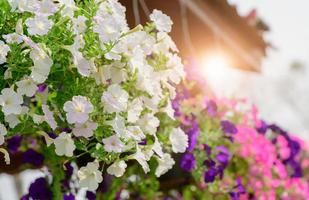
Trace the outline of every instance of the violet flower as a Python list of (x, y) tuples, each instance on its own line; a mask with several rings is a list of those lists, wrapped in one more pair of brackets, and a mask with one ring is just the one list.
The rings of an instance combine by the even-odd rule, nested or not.
[(63, 195), (63, 200), (75, 200), (75, 196), (72, 194), (65, 194), (67, 195)]
[(214, 182), (215, 178), (217, 174), (217, 171), (215, 167), (211, 167), (211, 168), (207, 170), (204, 174), (204, 179), (205, 183), (209, 183)]
[(7, 140), (7, 146), (8, 150), (12, 153), (16, 153), (18, 150), (21, 144), (22, 138), (22, 136), (18, 135), (16, 135)]
[(238, 131), (235, 125), (231, 122), (227, 120), (222, 120), (220, 124), (221, 126), (222, 131), (227, 134), (236, 134)]
[(206, 110), (208, 115), (212, 117), (216, 116), (217, 112), (217, 104), (212, 100), (211, 100), (207, 102), (207, 105)]
[(48, 184), (45, 178), (42, 177), (37, 179), (30, 185), (29, 189), (29, 193), (28, 196), (33, 199), (46, 200), (51, 200), (52, 198), (52, 193), (49, 188), (48, 185)]
[(187, 153), (183, 155), (181, 159), (180, 166), (183, 170), (188, 172), (192, 171), (195, 167), (196, 165), (196, 161), (194, 155), (191, 153)]
[(27, 151), (23, 153), (22, 159), (24, 163), (28, 163), (33, 165), (34, 166), (38, 167), (42, 165), (44, 160), (44, 156), (41, 154), (37, 152), (32, 149), (31, 149), (27, 150)]

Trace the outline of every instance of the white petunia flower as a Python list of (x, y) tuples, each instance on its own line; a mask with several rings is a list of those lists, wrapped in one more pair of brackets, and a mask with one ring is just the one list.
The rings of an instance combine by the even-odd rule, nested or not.
[(140, 148), (138, 147), (137, 146), (136, 152), (132, 155), (129, 157), (136, 160), (142, 167), (145, 173), (148, 173), (150, 170), (149, 166), (147, 162), (148, 160), (149, 162), (150, 156), (145, 153), (147, 152), (142, 152)]
[(139, 126), (128, 126), (127, 129), (127, 135), (132, 138), (136, 141), (140, 141), (145, 138), (145, 136), (143, 132)]
[(128, 117), (128, 122), (134, 123), (138, 120), (141, 113), (143, 109), (143, 102), (138, 98), (135, 99), (131, 102), (129, 103), (128, 108), (128, 115), (127, 119)]
[(72, 130), (73, 134), (77, 137), (83, 137), (88, 138), (92, 136), (93, 136), (95, 130), (97, 129), (98, 125), (98, 124), (93, 122), (87, 121), (86, 123), (82, 124), (75, 124), (75, 126)]
[(119, 137), (123, 137), (123, 138), (127, 139), (126, 133), (126, 129), (125, 122), (124, 118), (122, 117), (117, 113), (114, 119), (110, 121), (107, 122), (107, 124), (112, 126), (113, 128), (113, 129)]
[(31, 43), (28, 44), (34, 47), (31, 48), (33, 48), (31, 52), (30, 53), (30, 57), (33, 61), (34, 65), (30, 76), (35, 82), (39, 83), (43, 83), (47, 78), (50, 72), (50, 69), (53, 64), (53, 62), (51, 58), (46, 54), (46, 52), (37, 45), (35, 44), (36, 43), (32, 44), (32, 41), (29, 39), (26, 40)]
[(6, 58), (8, 53), (10, 50), (9, 46), (4, 43), (4, 42), (0, 40), (0, 64), (2, 64), (6, 62)]
[(16, 81), (17, 88), (18, 86), (17, 90), (17, 94), (18, 93), (21, 95), (25, 95), (29, 97), (35, 96), (34, 95), (36, 92), (38, 88), (37, 86), (31, 78), (27, 77), (24, 78), (24, 79), (17, 82)]
[(16, 114), (21, 114), (22, 110), (22, 108), (21, 104), (23, 103), (23, 99), (22, 96), (15, 92), (13, 89), (9, 88), (5, 88), (1, 91), (0, 100), (0, 105), (2, 106), (2, 110), (5, 115)]
[(100, 184), (103, 180), (102, 173), (103, 172), (99, 171), (99, 163), (97, 162), (88, 162), (86, 166), (80, 168), (77, 174), (77, 175), (79, 179), (79, 185), (82, 187), (88, 188), (89, 190), (94, 191), (98, 188), (99, 182)]
[(173, 23), (170, 17), (166, 15), (159, 10), (154, 9), (152, 13), (150, 15), (150, 20), (154, 22), (157, 30), (160, 32), (170, 32)]
[(29, 12), (33, 13), (37, 11), (39, 7), (39, 1), (37, 0), (18, 0), (18, 8), (20, 12)]
[(174, 159), (170, 156), (172, 155), (165, 153), (167, 154), (164, 154), (162, 158), (157, 158), (158, 164), (158, 166), (155, 172), (155, 174), (158, 178), (159, 177), (164, 174), (169, 170), (172, 169), (172, 168), (175, 163)]
[(73, 62), (79, 73), (80, 75), (88, 77), (90, 75), (91, 71), (94, 67), (94, 61), (93, 59), (89, 60), (86, 59), (81, 52), (77, 51), (73, 51), (75, 52), (71, 52), (73, 56)]
[(31, 35), (37, 35), (42, 36), (47, 34), (52, 27), (54, 23), (45, 16), (34, 16), (36, 17), (26, 19), (25, 23), (28, 28), (28, 33)]
[(87, 27), (86, 23), (87, 19), (85, 16), (77, 16), (79, 17), (75, 18), (72, 19), (74, 31), (79, 34), (84, 33), (86, 31)]
[(67, 16), (71, 18), (71, 20), (74, 16), (74, 11), (78, 9), (76, 5), (75, 6), (75, 1), (73, 0), (58, 0), (59, 3), (62, 8), (63, 6), (63, 9), (61, 11), (62, 16)]
[(113, 84), (108, 87), (106, 92), (104, 92), (101, 98), (101, 102), (102, 101), (104, 106), (104, 110), (109, 113), (117, 112), (121, 112), (126, 110), (127, 108), (127, 104), (129, 96), (127, 92), (121, 88), (121, 86), (117, 84)]
[(158, 41), (154, 46), (154, 52), (159, 53), (164, 53), (169, 52), (170, 49), (175, 52), (177, 52), (179, 51), (176, 45), (169, 35), (165, 32), (159, 32), (157, 35), (157, 41)]
[(52, 15), (57, 12), (58, 8), (56, 4), (53, 1), (49, 0), (43, 0), (41, 1), (40, 1), (38, 5), (38, 9), (37, 13), (40, 15), (48, 16)]
[(20, 34), (14, 33), (9, 33), (11, 34), (3, 35), (3, 38), (7, 41), (5, 42), (12, 44), (10, 43), (14, 43), (19, 44), (23, 42), (22, 36)]
[(9, 122), (9, 127), (12, 128), (16, 127), (20, 122), (19, 117), (18, 119), (18, 115), (12, 114), (8, 115), (5, 116), (5, 120), (8, 124)]
[(119, 153), (123, 152), (125, 147), (124, 143), (121, 141), (117, 135), (113, 135), (107, 138), (105, 138), (102, 140), (104, 145), (104, 149), (108, 152), (112, 152)]
[(171, 119), (175, 119), (174, 116), (174, 112), (175, 112), (173, 108), (170, 100), (168, 100), (167, 105), (164, 107), (162, 111), (166, 113)]
[(149, 113), (144, 115), (139, 119), (137, 123), (141, 127), (143, 131), (151, 135), (154, 135), (156, 133), (157, 129), (157, 128), (160, 124), (160, 122), (157, 117), (156, 117), (152, 114)]
[(57, 122), (56, 122), (53, 114), (55, 114), (51, 111), (50, 111), (48, 106), (46, 105), (42, 105), (42, 109), (44, 114), (44, 118), (46, 122), (47, 122), (54, 131), (57, 127)]
[(185, 77), (185, 73), (183, 63), (182, 65), (181, 59), (178, 55), (174, 54), (169, 58), (167, 65), (167, 66), (169, 69), (165, 71), (170, 81), (176, 84), (179, 84), (181, 80)]
[(163, 151), (162, 147), (156, 135), (155, 137), (155, 141), (152, 147), (152, 150), (158, 155), (162, 158), (164, 154)]
[(115, 62), (115, 64), (109, 65), (103, 67), (103, 72), (105, 80), (111, 80), (111, 83), (115, 84), (119, 84), (127, 80), (128, 76), (125, 68), (124, 67), (125, 64), (120, 62)]
[(107, 168), (107, 173), (111, 175), (113, 175), (117, 177), (119, 177), (123, 176), (124, 173), (127, 166), (127, 164), (122, 160), (115, 162)]
[(68, 112), (66, 113), (67, 121), (72, 124), (73, 123), (79, 123), (81, 124), (86, 122), (89, 118), (88, 114), (92, 112), (93, 110), (94, 109), (92, 104), (88, 101), (86, 97), (82, 96), (74, 96), (72, 99), (72, 101), (67, 101), (64, 105), (64, 111)]
[(172, 145), (172, 149), (174, 153), (181, 153), (185, 152), (185, 151), (188, 146), (188, 137), (183, 131), (181, 128), (174, 128), (170, 134), (169, 137), (169, 139)]
[(0, 144), (1, 146), (4, 142), (5, 138), (3, 137), (7, 134), (7, 130), (5, 126), (1, 123), (0, 124)]
[(62, 132), (55, 140), (54, 138), (55, 150), (55, 151), (58, 156), (62, 156), (64, 155), (68, 157), (72, 157), (75, 149), (76, 148), (73, 139), (72, 140), (71, 135), (64, 132)]

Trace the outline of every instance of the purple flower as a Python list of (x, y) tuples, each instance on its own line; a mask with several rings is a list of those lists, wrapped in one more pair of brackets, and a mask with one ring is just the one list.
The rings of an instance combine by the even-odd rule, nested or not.
[(42, 93), (44, 92), (47, 87), (47, 85), (43, 83), (41, 84), (39, 84), (38, 87), (37, 92)]
[(238, 131), (234, 124), (227, 120), (222, 120), (220, 124), (221, 124), (221, 129), (222, 129), (224, 133), (229, 134), (236, 134)]
[(297, 155), (300, 151), (301, 150), (300, 145), (298, 142), (291, 139), (288, 139), (288, 145), (291, 151), (291, 157), (293, 157)]
[(41, 154), (37, 152), (32, 149), (31, 149), (27, 150), (27, 151), (23, 153), (22, 159), (24, 163), (28, 163), (33, 165), (34, 166), (38, 167), (42, 165), (44, 160), (44, 156)]
[(63, 195), (63, 200), (75, 200), (75, 196), (72, 194), (65, 194), (67, 195)]
[(89, 200), (96, 200), (96, 196), (95, 193), (91, 192), (92, 191), (87, 191), (86, 194), (86, 198)]
[(219, 146), (215, 149), (218, 149), (216, 150), (220, 152), (216, 155), (216, 160), (220, 162), (222, 164), (226, 166), (227, 165), (229, 160), (230, 160), (231, 155), (227, 148), (223, 146)]
[(207, 156), (210, 156), (211, 154), (211, 147), (206, 144), (203, 145), (203, 146)]
[(73, 173), (73, 168), (71, 164), (72, 163), (66, 162), (68, 163), (64, 163), (66, 164), (64, 165), (66, 169), (65, 171), (66, 175), (66, 177), (71, 177)]
[(202, 163), (205, 165), (209, 168), (214, 167), (215, 167), (216, 164), (215, 161), (214, 161), (210, 159), (206, 160)]
[(72, 129), (68, 128), (69, 127), (65, 127), (60, 129), (62, 130), (60, 131), (68, 133), (72, 132)]
[(192, 151), (195, 147), (197, 143), (198, 138), (200, 133), (200, 129), (197, 122), (195, 121), (197, 120), (194, 120), (193, 119), (192, 124), (190, 128), (187, 132), (187, 134), (189, 138), (189, 144), (187, 149), (188, 151)]
[(11, 153), (16, 153), (18, 150), (21, 144), (22, 138), (22, 136), (16, 135), (7, 140), (7, 147)]
[(146, 145), (147, 143), (147, 139), (144, 139), (137, 144), (141, 145)]
[(194, 155), (191, 153), (187, 153), (183, 155), (181, 159), (180, 165), (182, 169), (188, 172), (192, 171), (195, 167), (196, 165), (196, 161)]
[(260, 133), (263, 134), (265, 134), (268, 128), (268, 126), (265, 121), (261, 121), (261, 125), (255, 129)]
[(217, 104), (212, 100), (211, 100), (207, 102), (207, 108), (206, 106), (207, 114), (212, 117), (216, 116), (217, 112)]
[(209, 170), (204, 173), (204, 179), (205, 183), (210, 183), (214, 181), (217, 174), (217, 171), (215, 167), (211, 167)]
[(48, 187), (48, 184), (45, 178), (42, 177), (37, 179), (30, 185), (29, 190), (29, 194), (27, 195), (33, 199), (45, 200), (49, 200), (52, 199), (52, 193)]

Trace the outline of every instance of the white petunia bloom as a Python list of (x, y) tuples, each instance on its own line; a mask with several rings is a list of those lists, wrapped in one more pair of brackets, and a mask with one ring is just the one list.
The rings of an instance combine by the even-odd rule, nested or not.
[(125, 139), (129, 138), (126, 135), (126, 130), (125, 121), (123, 117), (122, 117), (117, 113), (114, 119), (110, 121), (107, 122), (107, 124), (112, 126), (114, 131), (115, 131), (118, 136), (123, 138)]
[(158, 164), (158, 166), (155, 172), (155, 174), (158, 178), (159, 177), (164, 174), (169, 170), (172, 169), (172, 168), (175, 163), (174, 159), (170, 156), (172, 155), (165, 153), (167, 154), (164, 154), (162, 158), (157, 158)]
[(107, 173), (111, 175), (113, 175), (117, 177), (119, 177), (123, 176), (124, 173), (126, 169), (127, 165), (123, 160), (120, 160), (115, 162), (107, 168)]
[(111, 65), (104, 66), (103, 69), (103, 74), (105, 79), (105, 83), (107, 80), (111, 80), (111, 83), (115, 84), (119, 84), (127, 80), (128, 76), (128, 75), (125, 68), (124, 69), (125, 64), (120, 62), (115, 62), (115, 64)]
[(63, 7), (63, 9), (61, 11), (61, 13), (64, 17), (67, 16), (71, 18), (75, 17), (74, 16), (74, 11), (78, 9), (76, 5), (75, 6), (75, 1), (73, 0), (58, 0), (59, 3), (61, 7)]
[(124, 7), (117, 1), (112, 0), (108, 0), (101, 3), (95, 17), (94, 16), (94, 21), (95, 23), (93, 27), (93, 31), (99, 34), (99, 36), (101, 43), (104, 43), (116, 41), (121, 35), (121, 33), (128, 30), (128, 26), (125, 17), (125, 7)]
[(94, 63), (93, 59), (89, 60), (86, 59), (81, 52), (77, 51), (73, 51), (75, 52), (71, 52), (73, 56), (73, 62), (79, 73), (83, 76), (89, 77), (88, 76), (90, 75), (91, 71), (94, 67), (95, 64)]
[(28, 33), (31, 35), (37, 35), (42, 36), (47, 34), (52, 27), (54, 23), (45, 16), (34, 16), (36, 17), (26, 19), (25, 23), (28, 28)]
[(92, 104), (88, 101), (86, 97), (82, 96), (78, 95), (80, 96), (74, 96), (72, 99), (72, 101), (67, 101), (64, 105), (64, 111), (68, 112), (66, 113), (67, 121), (72, 124), (73, 123), (79, 123), (81, 124), (86, 122), (89, 118), (88, 114), (92, 112), (93, 110), (94, 109)]
[(166, 72), (168, 77), (170, 81), (176, 84), (179, 84), (181, 80), (185, 77), (185, 73), (183, 63), (182, 65), (181, 59), (178, 55), (174, 54), (169, 58), (167, 65), (167, 66), (169, 69), (164, 72)]
[(127, 135), (132, 138), (136, 141), (140, 141), (145, 138), (145, 136), (143, 132), (139, 126), (128, 126), (127, 129)]
[[(30, 57), (33, 61), (34, 65), (30, 77), (37, 83), (42, 83), (47, 79), (50, 72), (50, 69), (53, 64), (53, 62), (51, 58), (45, 53), (43, 49), (42, 49), (38, 46), (35, 45), (37, 44), (31, 44), (34, 45), (32, 50), (30, 53)], [(29, 40), (30, 44), (33, 41)]]
[(145, 173), (148, 173), (150, 170), (149, 166), (147, 162), (147, 160), (148, 162), (151, 156), (147, 155), (147, 152), (142, 152), (140, 148), (138, 147), (137, 146), (136, 152), (132, 155), (129, 157), (136, 160), (142, 167)]
[(164, 155), (162, 147), (156, 135), (155, 137), (155, 141), (152, 147), (152, 150), (158, 155), (162, 158)]
[(1, 146), (4, 142), (5, 138), (3, 137), (7, 134), (7, 130), (5, 126), (1, 123), (0, 124), (0, 144)]
[(55, 150), (55, 151), (58, 156), (62, 156), (64, 155), (68, 157), (72, 157), (75, 149), (76, 148), (73, 139), (72, 140), (71, 135), (64, 132), (62, 132), (55, 140), (54, 138)]
[[(39, 7), (39, 1), (37, 0), (18, 0), (17, 5), (18, 3), (18, 8), (20, 12), (29, 12), (33, 13), (37, 11)], [(13, 1), (15, 0), (11, 0)]]
[(128, 111), (127, 112), (128, 114), (127, 119), (128, 117), (128, 122), (134, 123), (138, 120), (141, 113), (143, 109), (143, 101), (142, 103), (141, 99), (137, 98), (135, 99), (131, 102), (129, 103), (128, 107)]
[(166, 15), (159, 10), (154, 9), (152, 13), (150, 15), (150, 20), (154, 22), (157, 30), (160, 32), (170, 32), (173, 23), (170, 17)]
[(87, 121), (86, 123), (82, 124), (75, 124), (75, 126), (72, 130), (73, 134), (77, 137), (83, 137), (88, 138), (92, 136), (93, 136), (95, 130), (97, 129), (98, 125), (98, 124), (93, 122)]
[(43, 1), (39, 1), (38, 7), (37, 14), (41, 15), (48, 16), (52, 15), (57, 12), (58, 8), (56, 4), (53, 1), (49, 0), (41, 0)]
[(160, 123), (159, 119), (152, 114), (149, 113), (144, 115), (138, 120), (138, 124), (142, 129), (143, 131), (151, 135), (154, 135), (156, 133), (157, 129), (157, 128), (160, 124)]
[(99, 169), (99, 163), (97, 162), (88, 162), (86, 166), (80, 168), (77, 174), (77, 175), (79, 179), (79, 185), (82, 187), (88, 188), (89, 190), (94, 191), (98, 188), (99, 182), (100, 184), (103, 180), (102, 173)]
[(5, 88), (1, 91), (0, 100), (0, 105), (2, 106), (2, 110), (5, 115), (16, 114), (21, 114), (22, 110), (22, 108), (21, 104), (23, 103), (23, 99), (21, 95), (15, 92), (13, 89), (9, 88)]
[(117, 84), (113, 84), (108, 87), (106, 92), (104, 92), (101, 98), (101, 102), (102, 101), (104, 106), (104, 110), (109, 113), (117, 112), (121, 112), (126, 110), (129, 96), (127, 92), (121, 88), (121, 86)]
[(12, 114), (8, 115), (5, 116), (5, 120), (8, 124), (9, 122), (9, 127), (12, 128), (16, 127), (20, 122), (19, 117), (18, 119), (18, 115)]
[(50, 111), (48, 106), (46, 105), (42, 105), (42, 109), (44, 114), (44, 118), (46, 122), (47, 122), (50, 126), (54, 131), (57, 127), (57, 122), (55, 121), (54, 114), (52, 111)]
[(12, 44), (10, 43), (14, 43), (19, 44), (23, 42), (22, 36), (20, 34), (14, 33), (9, 33), (11, 34), (3, 35), (3, 38), (7, 41), (5, 42)]
[(31, 78), (27, 77), (24, 78), (24, 79), (17, 82), (16, 81), (17, 88), (18, 86), (17, 90), (17, 94), (18, 93), (21, 95), (25, 95), (29, 97), (35, 96), (34, 95), (36, 92), (38, 88), (37, 86)]
[(79, 17), (75, 18), (72, 19), (73, 23), (73, 27), (75, 32), (79, 34), (84, 33), (86, 31), (87, 27), (86, 22), (87, 18), (84, 16), (77, 16)]
[(111, 152), (120, 153), (124, 151), (125, 145), (119, 138), (117, 135), (113, 135), (107, 138), (105, 138), (102, 140), (104, 145), (104, 149), (108, 152)]
[(171, 119), (175, 119), (174, 116), (174, 112), (175, 112), (173, 108), (170, 100), (168, 100), (167, 105), (164, 107), (162, 111), (166, 113)]
[(6, 58), (8, 53), (10, 50), (9, 46), (4, 43), (4, 42), (0, 40), (0, 64), (2, 64), (6, 62)]
[(172, 149), (174, 153), (181, 153), (185, 152), (185, 151), (188, 146), (188, 137), (183, 131), (181, 128), (174, 128), (170, 134), (169, 137), (169, 139), (172, 145)]

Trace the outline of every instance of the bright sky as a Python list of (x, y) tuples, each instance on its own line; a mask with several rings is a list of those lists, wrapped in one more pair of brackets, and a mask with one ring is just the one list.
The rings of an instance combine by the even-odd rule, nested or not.
[[(265, 35), (266, 40), (274, 45), (278, 50), (269, 50), (263, 64), (263, 73), (258, 75), (247, 75), (243, 73), (238, 73), (236, 78), (229, 82), (238, 82), (242, 84), (236, 89), (229, 86), (225, 90), (233, 90), (234, 94), (241, 93), (241, 95), (250, 97), (253, 102), (257, 104), (260, 109), (262, 117), (271, 122), (277, 123), (292, 132), (308, 140), (309, 141), (309, 51), (309, 0), (303, 0), (229, 0), (230, 3), (237, 5), (239, 13), (244, 15), (248, 13), (251, 9), (256, 8), (260, 17), (270, 26), (271, 31)], [(302, 62), (307, 69), (306, 73), (294, 73), (288, 70), (292, 62), (297, 60)]]
[(264, 63), (263, 68), (267, 74), (275, 74), (280, 75), (279, 71), (286, 69), (290, 64), (292, 62), (297, 59), (303, 62), (308, 66), (309, 64), (309, 11), (308, 13), (309, 5), (309, 0), (293, 0), (295, 1), (287, 0), (227, 0), (231, 3), (236, 5), (240, 14), (247, 14), (251, 9), (256, 8), (258, 11), (258, 15), (269, 25), (271, 29), (270, 33), (266, 34), (264, 37), (279, 49), (276, 51), (270, 51), (268, 56)]

